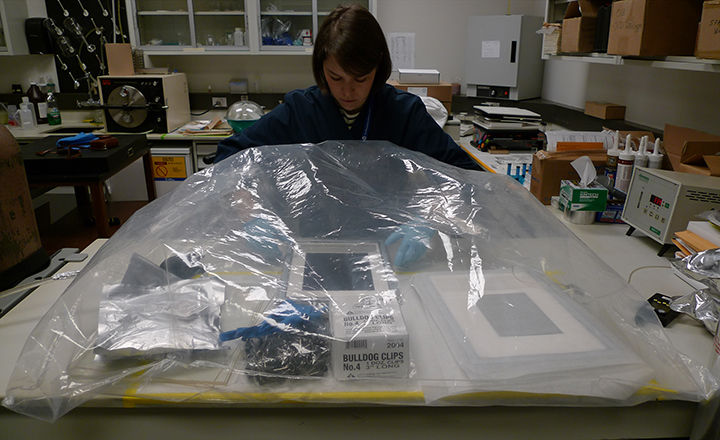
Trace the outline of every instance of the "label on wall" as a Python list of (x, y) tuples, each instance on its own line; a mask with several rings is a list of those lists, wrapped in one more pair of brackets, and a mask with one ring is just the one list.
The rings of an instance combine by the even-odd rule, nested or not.
[(185, 158), (181, 156), (152, 156), (153, 168), (153, 176), (155, 180), (162, 181), (172, 181), (185, 180), (187, 177)]

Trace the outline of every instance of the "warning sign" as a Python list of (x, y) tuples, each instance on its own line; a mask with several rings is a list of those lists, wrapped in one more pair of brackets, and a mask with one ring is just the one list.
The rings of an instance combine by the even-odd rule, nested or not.
[(185, 180), (187, 177), (185, 158), (181, 156), (152, 156), (153, 168), (153, 176), (155, 180), (162, 181), (172, 181)]

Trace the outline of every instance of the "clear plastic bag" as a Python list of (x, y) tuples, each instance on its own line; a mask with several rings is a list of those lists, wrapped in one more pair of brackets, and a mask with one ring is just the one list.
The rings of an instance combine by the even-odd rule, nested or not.
[(476, 405), (629, 405), (657, 398), (700, 400), (718, 385), (704, 367), (682, 357), (673, 348), (648, 303), (515, 181), (505, 176), (456, 168), (414, 151), (384, 142), (329, 142), (318, 144), (267, 146), (245, 150), (188, 178), (182, 185), (140, 210), (103, 246), (34, 329), (13, 371), (3, 405), (15, 411), (53, 421), (82, 403), (97, 397), (224, 404), (269, 404), (291, 401), (353, 404)]

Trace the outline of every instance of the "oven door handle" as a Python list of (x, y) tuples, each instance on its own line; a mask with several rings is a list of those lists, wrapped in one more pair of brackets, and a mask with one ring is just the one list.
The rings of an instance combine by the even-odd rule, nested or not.
[(106, 109), (124, 109), (128, 110), (137, 109), (158, 110), (162, 110), (170, 108), (166, 105), (155, 104), (137, 105), (105, 105), (105, 104), (99, 107)]

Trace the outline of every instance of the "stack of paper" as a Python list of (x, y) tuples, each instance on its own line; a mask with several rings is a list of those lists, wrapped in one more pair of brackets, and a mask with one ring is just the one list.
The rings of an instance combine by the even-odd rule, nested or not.
[(689, 222), (686, 230), (675, 232), (672, 242), (678, 247), (682, 256), (692, 255), (710, 249), (720, 248), (720, 220), (717, 224), (712, 221), (703, 220)]
[(212, 120), (200, 120), (192, 121), (177, 129), (175, 133), (179, 134), (192, 135), (221, 136), (229, 136), (234, 132), (221, 118), (216, 118)]

